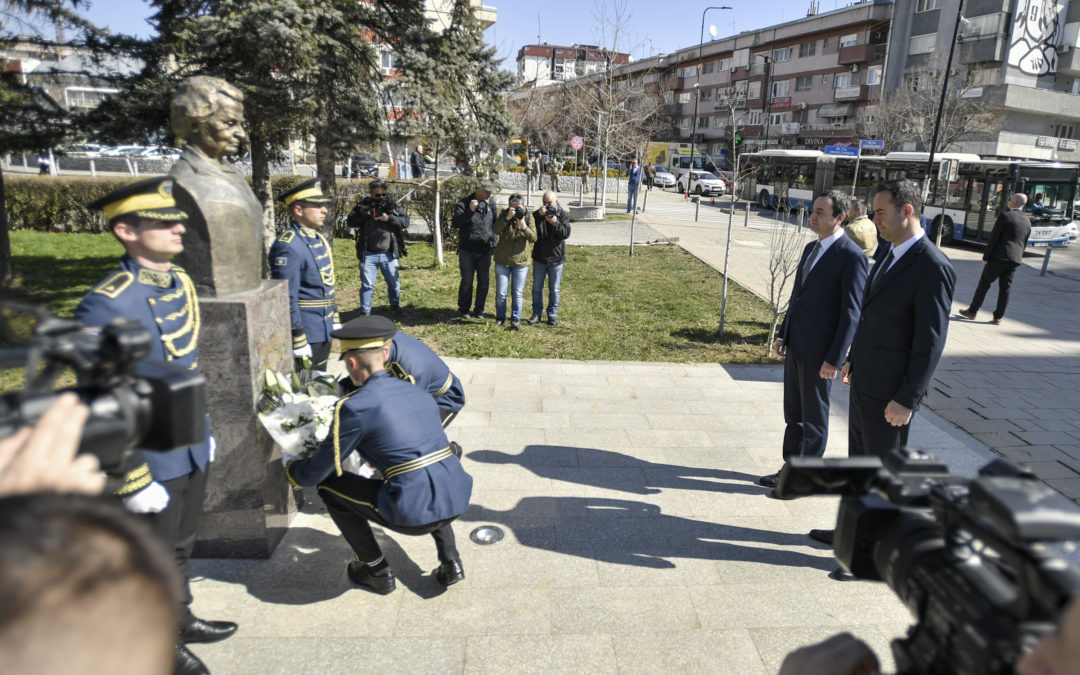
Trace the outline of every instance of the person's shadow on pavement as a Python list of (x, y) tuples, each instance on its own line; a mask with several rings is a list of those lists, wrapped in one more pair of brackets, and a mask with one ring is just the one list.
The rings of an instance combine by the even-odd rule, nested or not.
[(762, 489), (753, 484), (760, 476), (730, 470), (682, 466), (647, 461), (618, 452), (587, 448), (541, 445), (528, 445), (519, 455), (491, 450), (479, 450), (465, 453), (469, 460), (492, 464), (517, 464), (544, 478), (644, 495), (658, 493), (663, 489), (695, 490), (758, 495), (762, 494)]

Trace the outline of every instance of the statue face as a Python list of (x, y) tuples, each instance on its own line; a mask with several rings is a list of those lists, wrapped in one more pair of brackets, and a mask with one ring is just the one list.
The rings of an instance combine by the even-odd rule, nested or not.
[(195, 132), (193, 140), (197, 146), (213, 159), (219, 159), (223, 156), (237, 154), (246, 135), (242, 125), (243, 119), (243, 105), (239, 102), (232, 100), (226, 100), (214, 115), (200, 123)]

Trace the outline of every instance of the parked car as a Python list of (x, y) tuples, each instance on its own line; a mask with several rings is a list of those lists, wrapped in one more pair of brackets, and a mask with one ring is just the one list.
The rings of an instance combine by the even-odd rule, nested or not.
[(179, 159), (181, 155), (181, 151), (175, 148), (165, 146), (145, 148), (142, 152), (136, 154), (139, 158), (150, 159), (168, 159), (175, 161)]
[[(363, 154), (352, 157), (350, 178), (377, 177), (378, 169), (378, 162), (371, 154)], [(342, 167), (343, 174), (348, 171), (350, 165), (346, 163)]]
[[(722, 195), (726, 193), (726, 188), (723, 182), (710, 172), (693, 170), (679, 177), (676, 189), (680, 192), (691, 192), (698, 195)], [(687, 190), (687, 181), (689, 175), (689, 190)]]
[(99, 157), (106, 146), (90, 143), (81, 144), (73, 145), (62, 148), (63, 153), (71, 156), (92, 157)]
[(665, 167), (661, 165), (655, 165), (656, 172), (654, 181), (654, 185), (663, 189), (675, 186), (677, 181), (674, 175)]

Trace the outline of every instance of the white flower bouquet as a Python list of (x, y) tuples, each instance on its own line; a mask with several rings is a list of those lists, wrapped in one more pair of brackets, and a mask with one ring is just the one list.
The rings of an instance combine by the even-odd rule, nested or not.
[(336, 393), (336, 383), (333, 376), (323, 373), (293, 373), (291, 379), (279, 372), (267, 369), (261, 377), (262, 390), (258, 406), (258, 419), (287, 457), (298, 458), (310, 457), (328, 435), (333, 418), (335, 405), (339, 398)]

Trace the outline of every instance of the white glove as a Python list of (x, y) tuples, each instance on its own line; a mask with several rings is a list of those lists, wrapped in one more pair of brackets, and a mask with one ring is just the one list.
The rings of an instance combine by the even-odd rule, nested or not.
[(215, 460), (216, 452), (216, 446), (217, 446), (215, 437), (210, 436), (209, 441), (209, 461), (212, 462)]
[(293, 354), (295, 358), (312, 357), (313, 353), (310, 343), (301, 348), (293, 348)]
[(335, 322), (333, 325), (333, 330), (336, 331), (342, 329), (343, 325), (339, 322)]
[(126, 510), (134, 514), (142, 514), (157, 513), (165, 509), (169, 502), (170, 498), (168, 493), (160, 483), (153, 481), (146, 487), (130, 496), (123, 498), (122, 502)]

